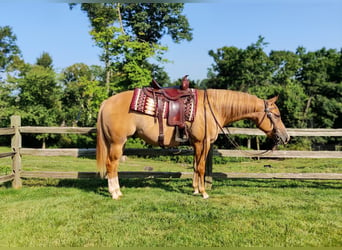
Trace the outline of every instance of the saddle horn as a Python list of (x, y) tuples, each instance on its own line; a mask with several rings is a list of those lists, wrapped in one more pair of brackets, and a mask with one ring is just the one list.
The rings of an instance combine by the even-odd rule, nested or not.
[(183, 91), (184, 90), (188, 89), (190, 84), (188, 78), (187, 80), (188, 75), (186, 75), (182, 78), (182, 82), (180, 87)]

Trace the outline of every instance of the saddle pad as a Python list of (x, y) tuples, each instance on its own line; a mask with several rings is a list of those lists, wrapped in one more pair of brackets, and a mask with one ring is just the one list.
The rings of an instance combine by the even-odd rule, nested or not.
[[(147, 96), (141, 88), (135, 88), (134, 91), (130, 106), (131, 110), (153, 116), (157, 116), (157, 105), (158, 101), (151, 97)], [(191, 89), (192, 94), (193, 92), (193, 97), (188, 97), (184, 98), (184, 110), (185, 120), (191, 122), (194, 120), (196, 114), (197, 104), (197, 89)], [(169, 101), (164, 101), (163, 104), (163, 118), (167, 118), (169, 113)]]

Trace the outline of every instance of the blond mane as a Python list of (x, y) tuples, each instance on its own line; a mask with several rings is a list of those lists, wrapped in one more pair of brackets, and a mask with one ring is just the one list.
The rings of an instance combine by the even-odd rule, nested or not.
[(229, 117), (234, 118), (242, 116), (251, 113), (256, 112), (261, 99), (253, 95), (247, 93), (229, 90), (209, 89), (208, 92), (209, 100), (218, 112), (222, 114), (223, 117)]

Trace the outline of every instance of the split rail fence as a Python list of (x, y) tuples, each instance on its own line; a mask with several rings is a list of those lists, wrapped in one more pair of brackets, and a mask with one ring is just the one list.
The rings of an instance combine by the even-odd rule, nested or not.
[[(21, 188), (21, 178), (94, 178), (99, 176), (96, 172), (57, 172), (35, 171), (24, 171), (21, 165), (22, 155), (56, 156), (74, 156), (74, 157), (95, 155), (96, 149), (79, 149), (75, 148), (69, 149), (44, 149), (22, 148), (22, 138), (21, 134), (27, 134), (31, 133), (38, 134), (48, 133), (57, 134), (69, 133), (82, 134), (96, 133), (96, 128), (92, 127), (41, 127), (21, 126), (21, 120), (20, 116), (11, 116), (11, 124), (9, 128), (0, 128), (0, 136), (5, 135), (11, 136), (11, 152), (4, 153), (0, 153), (0, 158), (7, 157), (12, 157), (12, 173), (0, 177), (0, 183), (11, 181), (14, 188)], [(232, 157), (250, 157), (250, 154), (256, 154), (262, 152), (259, 150), (233, 150), (211, 149), (208, 157), (206, 169), (206, 184), (210, 189), (212, 178), (245, 178), (268, 179), (314, 179), (337, 180), (342, 180), (342, 173), (212, 173), (212, 159), (213, 155)], [(257, 157), (266, 158), (342, 158), (342, 151), (278, 151), (269, 152)], [(145, 172), (121, 171), (118, 176), (122, 178), (191, 178), (193, 173), (187, 172)], [(153, 156), (162, 155), (193, 155), (193, 150), (165, 149), (125, 149), (124, 154), (127, 155)], [(342, 129), (299, 129), (289, 128), (288, 132), (292, 137), (301, 136), (342, 136)], [(229, 128), (230, 134), (258, 135), (264, 135), (263, 132), (257, 129), (239, 128)]]

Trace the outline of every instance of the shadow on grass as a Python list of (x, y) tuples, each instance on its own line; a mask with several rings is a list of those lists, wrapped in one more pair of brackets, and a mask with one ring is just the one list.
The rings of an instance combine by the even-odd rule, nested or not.
[[(342, 181), (330, 181), (308, 180), (282, 180), (242, 179), (215, 179), (213, 182), (213, 189), (227, 188), (231, 187), (254, 188), (285, 189), (307, 188), (320, 189), (342, 189)], [(107, 180), (98, 178), (90, 179), (38, 179), (30, 178), (28, 179), (24, 179), (24, 186), (43, 186), (52, 187), (75, 188), (89, 192), (93, 192), (102, 196), (108, 197), (109, 195), (108, 191)], [(120, 186), (126, 188), (155, 188), (162, 189), (168, 192), (173, 192), (192, 195), (192, 183), (191, 179), (177, 179), (155, 178), (122, 178), (120, 181)]]
[(12, 188), (12, 182), (11, 181), (7, 181), (7, 182), (0, 183), (0, 187), (3, 187), (7, 189), (10, 188)]
[[(185, 193), (189, 193), (189, 190), (191, 190), (191, 180), (187, 179), (166, 179), (160, 178), (156, 179), (142, 178), (124, 178), (120, 180), (120, 187), (123, 188), (145, 188), (145, 187), (162, 189), (169, 192)], [(78, 188), (87, 191), (96, 193), (105, 196), (109, 196), (107, 183), (107, 179), (60, 179), (55, 186), (58, 187), (63, 187)]]
[(342, 189), (342, 181), (338, 180), (303, 180), (281, 179), (225, 179), (227, 180), (221, 179), (217, 179), (213, 181), (213, 185), (217, 187), (224, 186), (240, 187), (261, 188), (299, 188), (303, 188), (330, 189)]

